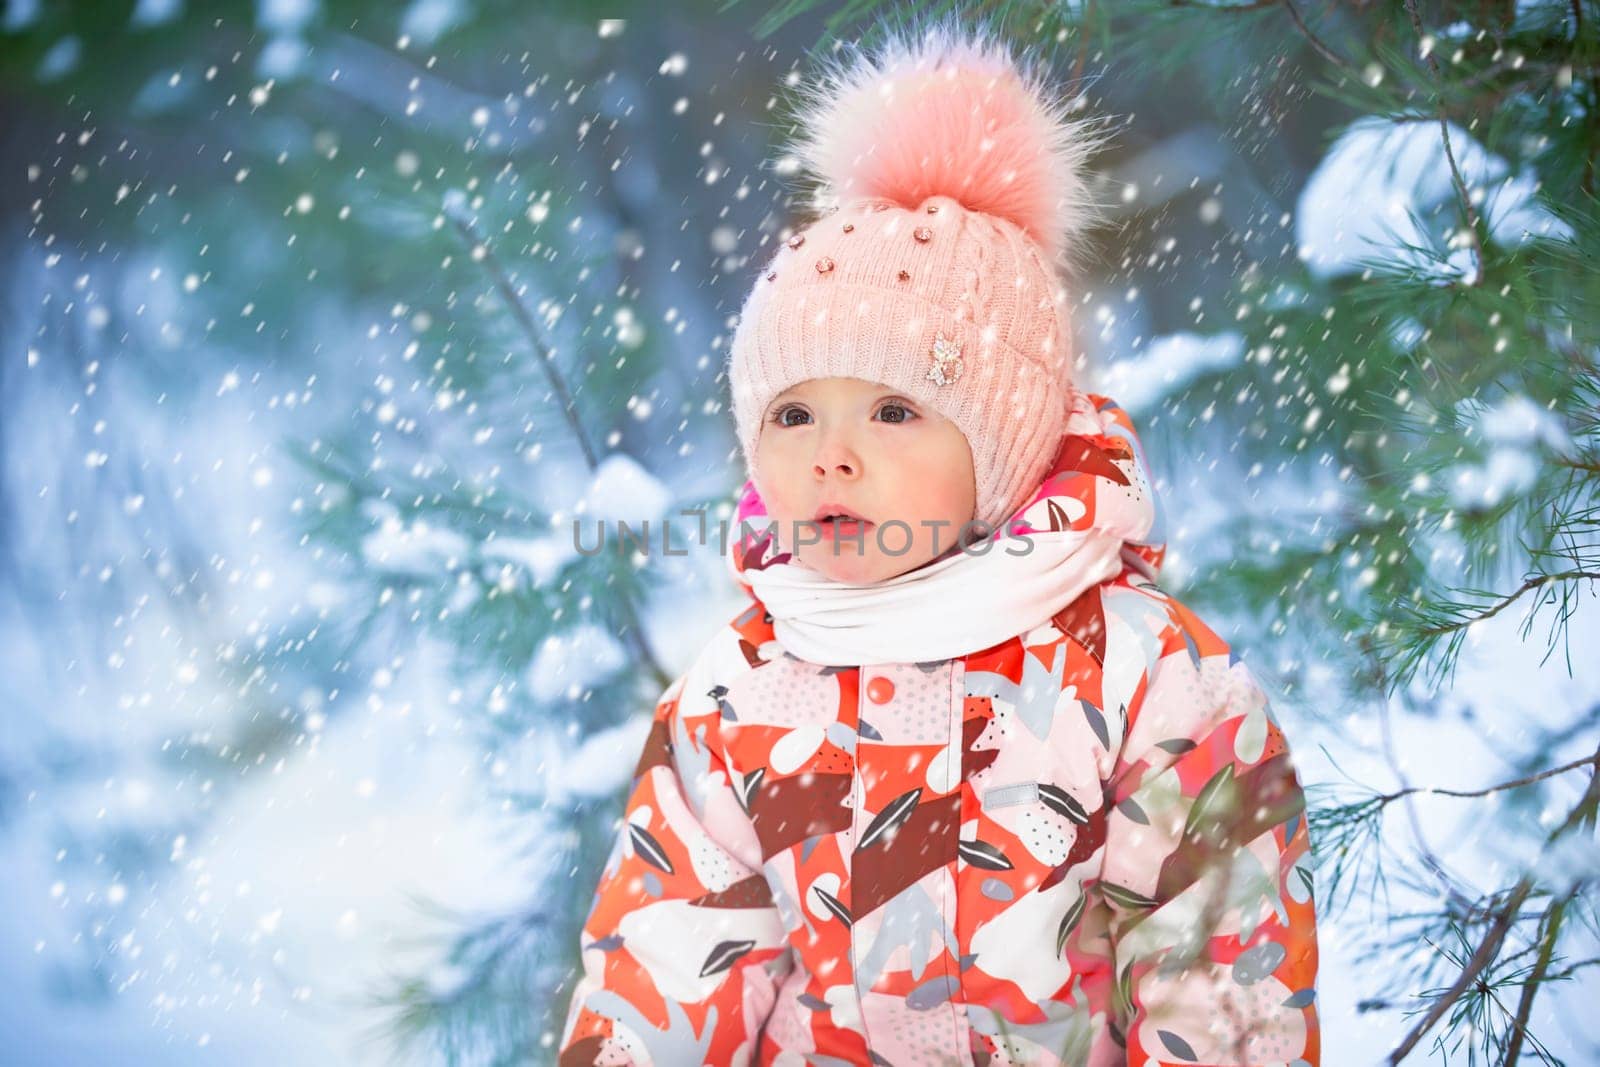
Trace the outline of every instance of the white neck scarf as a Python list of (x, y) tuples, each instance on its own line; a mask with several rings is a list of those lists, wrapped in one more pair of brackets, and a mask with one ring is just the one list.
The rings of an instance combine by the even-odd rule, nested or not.
[(959, 550), (949, 557), (891, 579), (869, 584), (839, 583), (798, 564), (782, 563), (745, 571), (744, 579), (773, 616), (774, 638), (796, 657), (819, 664), (841, 666), (940, 661), (982, 650), (1041, 625), (1091, 587), (1122, 572), (1123, 537), (1115, 532), (1094, 529), (1040, 533), (993, 541), (985, 554)]

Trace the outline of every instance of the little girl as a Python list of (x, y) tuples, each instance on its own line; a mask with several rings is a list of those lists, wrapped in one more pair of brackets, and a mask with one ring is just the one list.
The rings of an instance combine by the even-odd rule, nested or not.
[(582, 937), (582, 965), (560, 1043), (560, 1065), (970, 1065), (1318, 1065), (1317, 959), (1307, 827), (1300, 784), (1262, 690), (1222, 638), (1155, 582), (1166, 547), (1161, 513), (1133, 424), (1112, 400), (1075, 387), (1063, 277), (1076, 240), (1092, 220), (1080, 167), (1097, 135), (1050, 102), (1039, 75), (990, 37), (945, 20), (853, 60), (802, 106), (801, 157), (839, 206), (790, 238), (758, 276), (734, 335), (729, 368), (735, 419), (748, 471), (728, 566), (751, 598), (661, 696)]

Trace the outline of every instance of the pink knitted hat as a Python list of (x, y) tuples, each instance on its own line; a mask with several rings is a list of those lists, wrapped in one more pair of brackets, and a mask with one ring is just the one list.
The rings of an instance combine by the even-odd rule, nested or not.
[(812, 89), (803, 89), (794, 155), (819, 184), (814, 199), (826, 213), (795, 234), (768, 260), (740, 312), (728, 365), (737, 432), (752, 480), (763, 416), (774, 397), (803, 380), (838, 376), (885, 383), (940, 412), (964, 432), (974, 459), (978, 519), (997, 528), (1036, 486), (1054, 456), (1073, 392), (1068, 293), (1060, 278), (1073, 271), (1082, 232), (1101, 219), (1089, 197), (1081, 166), (1106, 137), (1098, 124), (1065, 118), (1066, 103), (1053, 102), (1038, 71), (1016, 59), (987, 29), (971, 29), (948, 17), (917, 31), (889, 31), (877, 55), (853, 54)]

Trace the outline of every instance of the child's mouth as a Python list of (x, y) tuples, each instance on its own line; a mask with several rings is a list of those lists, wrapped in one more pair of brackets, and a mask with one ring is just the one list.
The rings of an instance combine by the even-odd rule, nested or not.
[(867, 527), (872, 525), (871, 521), (850, 517), (840, 516), (818, 520), (820, 534), (824, 541), (837, 537), (844, 538), (856, 538), (864, 534)]

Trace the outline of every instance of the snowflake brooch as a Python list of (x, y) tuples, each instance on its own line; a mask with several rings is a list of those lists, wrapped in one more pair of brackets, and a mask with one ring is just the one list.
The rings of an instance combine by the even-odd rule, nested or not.
[(942, 386), (955, 382), (960, 375), (963, 367), (960, 347), (958, 343), (945, 337), (942, 331), (938, 336), (932, 350), (933, 363), (929, 370), (927, 377), (938, 385)]

